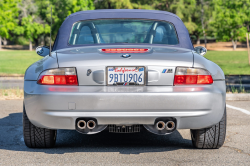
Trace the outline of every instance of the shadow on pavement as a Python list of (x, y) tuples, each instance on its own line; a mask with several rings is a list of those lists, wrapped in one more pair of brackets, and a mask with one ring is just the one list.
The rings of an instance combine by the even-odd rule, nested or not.
[(150, 133), (143, 128), (141, 132), (139, 133), (126, 134), (110, 133), (108, 131), (104, 131), (98, 134), (92, 135), (83, 135), (73, 130), (58, 130), (57, 140), (56, 147), (51, 149), (31, 149), (26, 147), (23, 140), (22, 129), (22, 113), (14, 113), (4, 118), (0, 119), (0, 149), (3, 149), (15, 151), (40, 152), (51, 154), (59, 154), (79, 152), (117, 152), (123, 154), (137, 154), (151, 152), (158, 152), (173, 151), (179, 149), (193, 149), (191, 140), (183, 139), (180, 133), (177, 131), (169, 135), (163, 136), (157, 135)]

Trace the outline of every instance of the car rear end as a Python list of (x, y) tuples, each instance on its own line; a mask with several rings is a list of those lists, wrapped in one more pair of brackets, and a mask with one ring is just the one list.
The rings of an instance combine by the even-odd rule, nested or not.
[[(224, 118), (225, 98), (225, 87), (224, 74), (218, 66), (202, 57), (190, 49), (181, 47), (181, 41), (172, 23), (152, 20), (127, 19), (113, 20), (91, 20), (73, 23), (68, 43), (72, 47), (57, 50), (42, 60), (34, 64), (26, 71), (24, 88), (25, 96), (25, 114), (31, 123), (38, 128), (51, 130), (64, 129), (76, 130), (84, 134), (95, 134), (106, 129), (110, 132), (121, 133), (129, 133), (140, 132), (141, 127), (145, 127), (150, 132), (161, 135), (169, 134), (178, 129), (189, 129), (196, 131), (216, 125)], [(140, 32), (134, 32), (135, 27), (140, 27)]]
[[(32, 123), (39, 127), (54, 129), (76, 129), (80, 132), (90, 134), (98, 132), (110, 125), (123, 126), (143, 125), (151, 131), (155, 133), (166, 134), (170, 133), (176, 129), (197, 129), (215, 125), (221, 118), (224, 112), (218, 111), (224, 108), (225, 96), (225, 83), (222, 81), (213, 81), (212, 75), (208, 70), (199, 68), (193, 68), (193, 55), (191, 51), (183, 49), (168, 49), (169, 53), (160, 53), (158, 48), (151, 47), (147, 53), (130, 53), (131, 58), (125, 58), (121, 57), (123, 53), (108, 53), (99, 51), (99, 47), (95, 47), (95, 53), (90, 53), (92, 58), (88, 56), (76, 53), (68, 55), (66, 51), (57, 52), (59, 68), (46, 70), (41, 73), (37, 81), (25, 81), (25, 100), (27, 113)], [(82, 129), (77, 125), (79, 120), (83, 120), (87, 123), (90, 120), (94, 120), (97, 127), (89, 131), (87, 126)], [(166, 128), (162, 129), (156, 125), (159, 121), (164, 121), (165, 125), (168, 121), (173, 121), (175, 127), (170, 130)], [(73, 63), (67, 60), (70, 55), (71, 60), (79, 59)]]

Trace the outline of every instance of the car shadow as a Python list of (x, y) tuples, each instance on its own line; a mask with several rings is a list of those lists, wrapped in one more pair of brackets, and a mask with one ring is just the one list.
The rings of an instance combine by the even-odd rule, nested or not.
[(184, 139), (178, 131), (176, 131), (169, 135), (164, 135), (164, 136), (152, 134), (142, 127), (141, 133), (132, 133), (128, 134), (118, 133), (110, 133), (106, 130), (100, 133), (92, 135), (85, 135), (81, 134), (76, 131), (72, 130), (58, 130), (57, 136), (57, 140), (55, 148), (47, 149), (35, 149), (27, 148), (24, 143), (22, 129), (22, 113), (14, 113), (4, 118), (0, 119), (0, 149), (16, 151), (41, 152), (52, 154), (59, 154), (79, 152), (118, 152), (122, 154), (136, 154), (152, 152), (159, 152), (172, 151), (180, 149), (192, 149), (192, 142), (188, 139)]

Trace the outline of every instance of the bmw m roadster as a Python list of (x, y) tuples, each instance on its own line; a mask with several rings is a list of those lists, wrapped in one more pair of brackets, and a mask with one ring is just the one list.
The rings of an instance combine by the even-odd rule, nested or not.
[(191, 42), (188, 31), (180, 18), (174, 14), (168, 12), (148, 10), (97, 10), (93, 11), (83, 11), (72, 14), (66, 18), (59, 30), (51, 52), (47, 46), (41, 46), (36, 49), (37, 54), (45, 57), (30, 66), (25, 72), (23, 118), (23, 131), (25, 144), (31, 148), (49, 148), (55, 146), (57, 129), (75, 130), (83, 134), (95, 134), (105, 130), (115, 133), (129, 133), (140, 132), (143, 127), (155, 134), (166, 136), (178, 129), (190, 129), (193, 146), (197, 148), (220, 148), (224, 143), (226, 131), (226, 114), (225, 99), (226, 91), (224, 74), (219, 66), (203, 57), (207, 50), (203, 47), (194, 48)]

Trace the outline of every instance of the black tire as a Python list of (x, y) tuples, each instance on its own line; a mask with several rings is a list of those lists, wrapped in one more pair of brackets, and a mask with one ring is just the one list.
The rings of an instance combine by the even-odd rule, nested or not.
[(27, 147), (32, 148), (51, 148), (55, 145), (56, 139), (56, 134), (57, 132), (58, 131), (49, 129), (41, 128), (34, 126), (29, 120), (26, 113), (25, 108), (23, 105), (23, 131), (24, 141)]
[(221, 147), (224, 143), (226, 134), (226, 107), (224, 113), (224, 114), (220, 122), (213, 126), (208, 128), (195, 130), (190, 129), (191, 133), (192, 143), (195, 148), (204, 149), (217, 149)]

